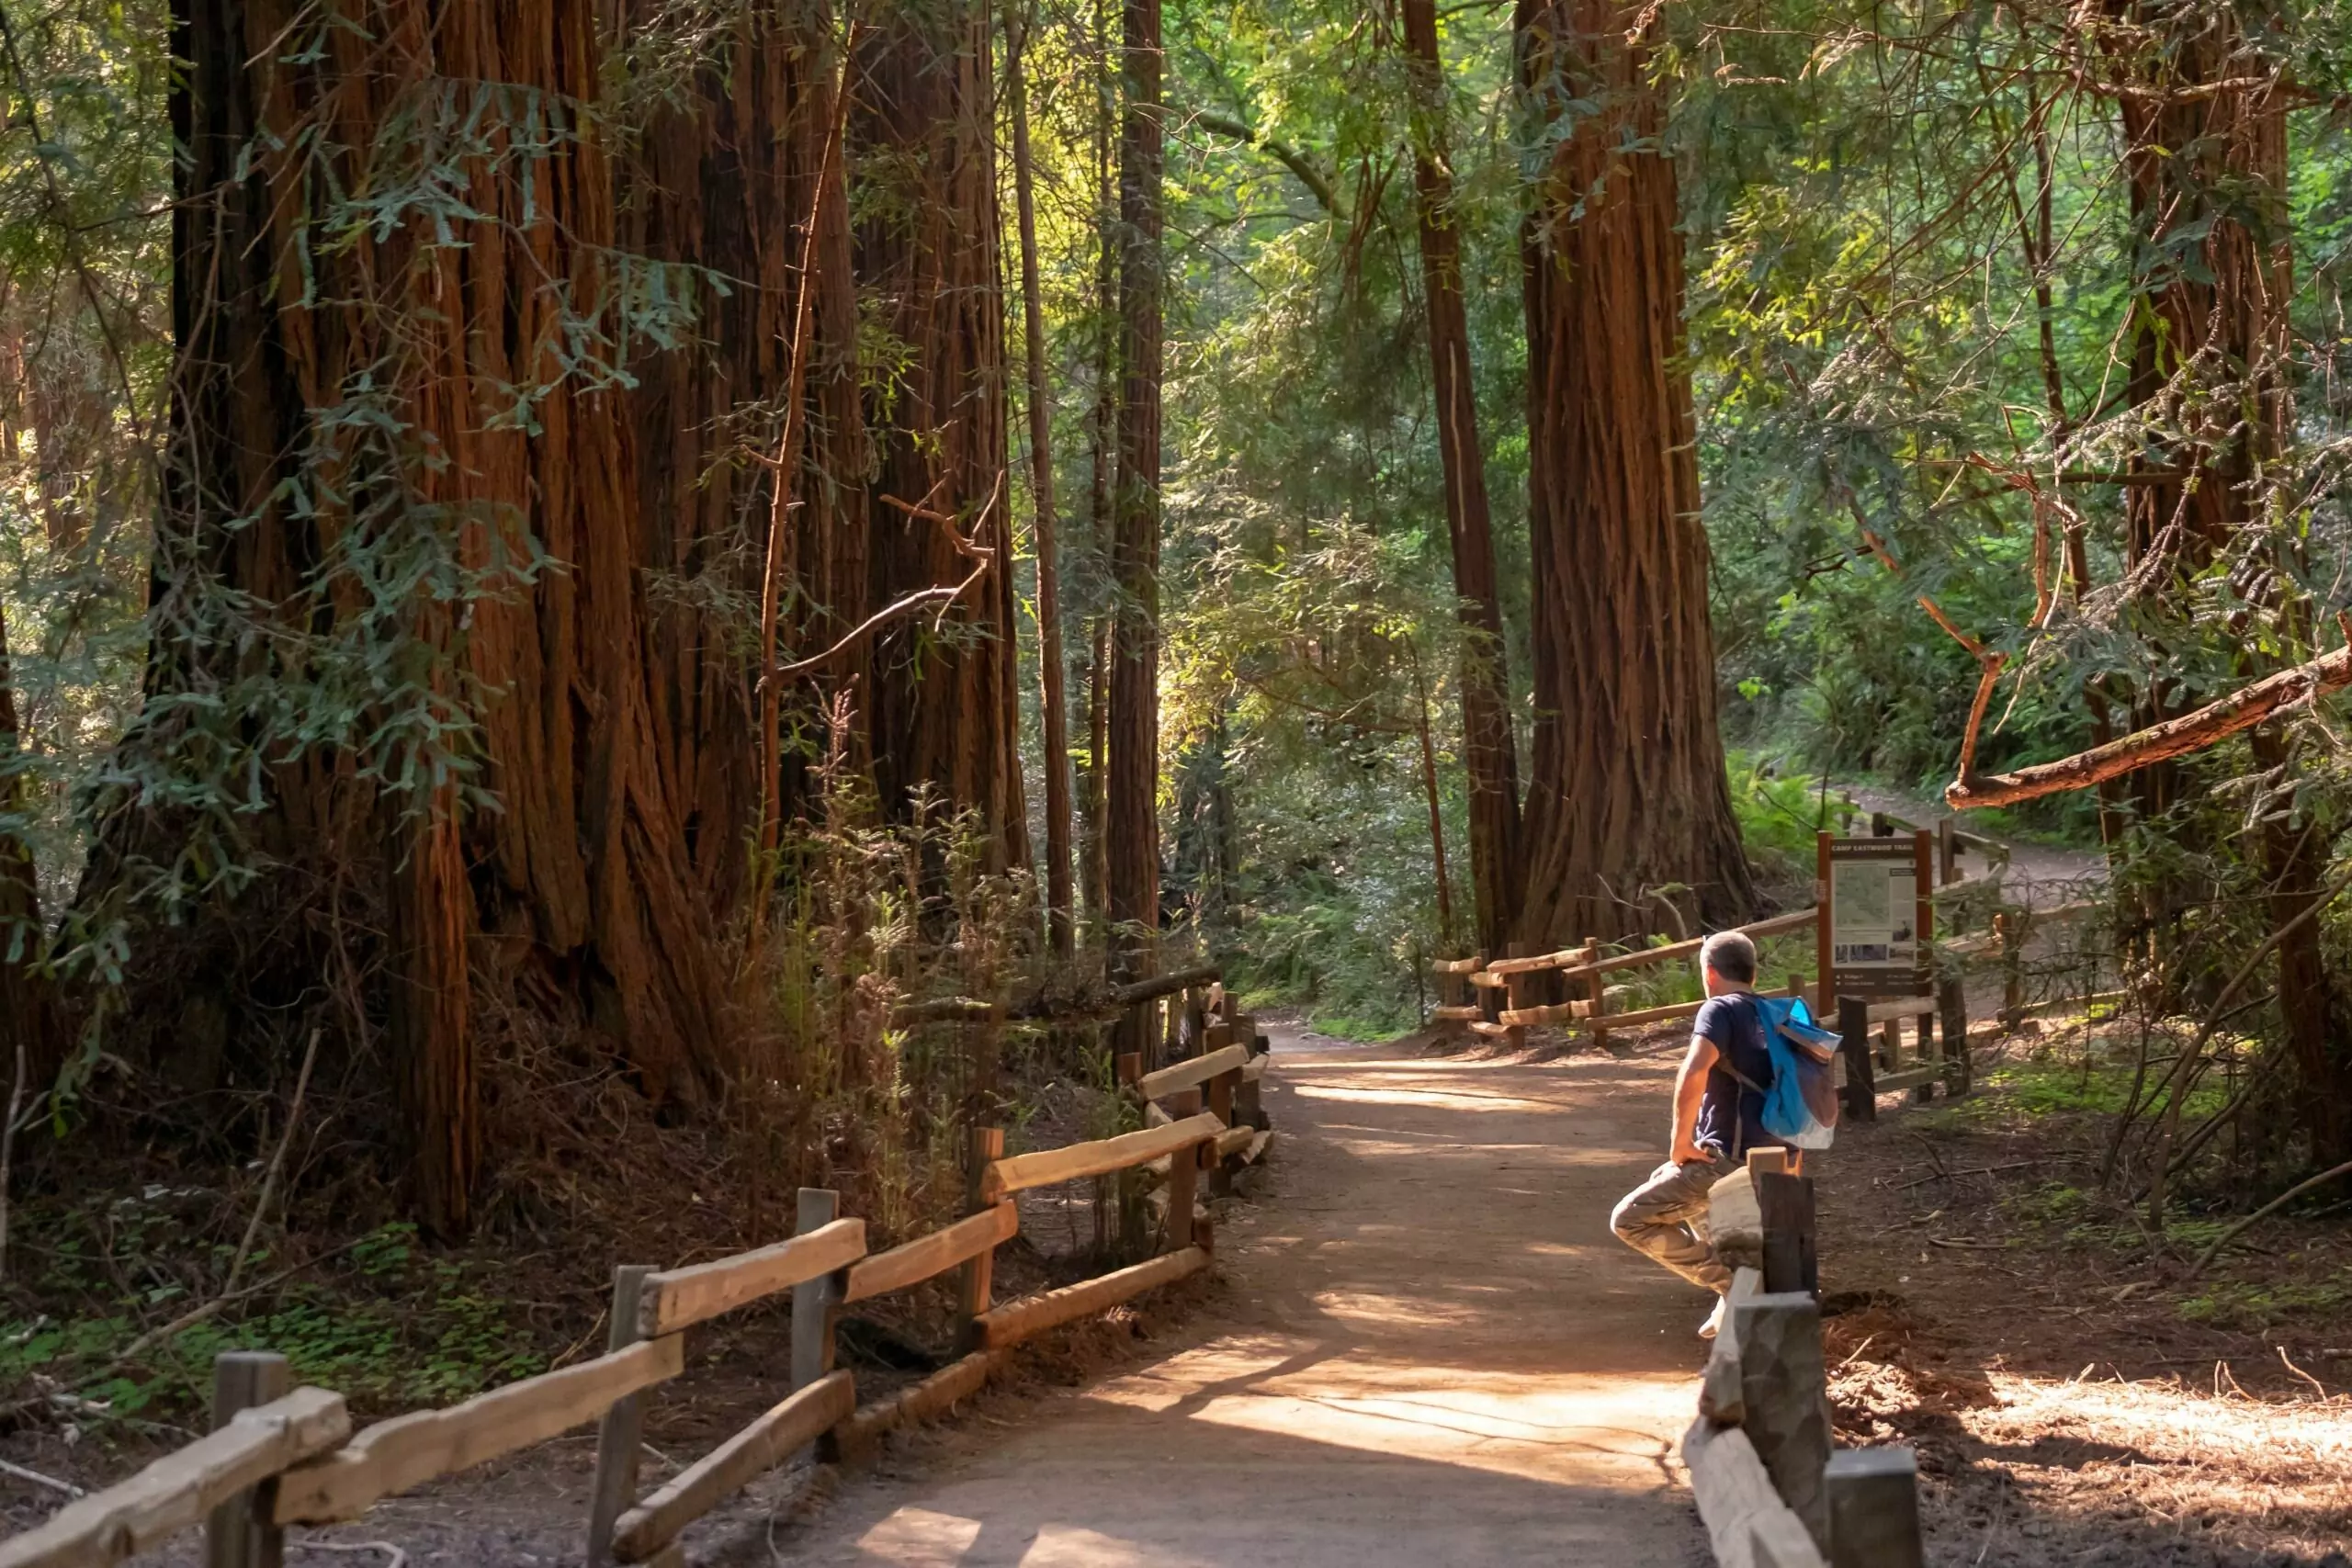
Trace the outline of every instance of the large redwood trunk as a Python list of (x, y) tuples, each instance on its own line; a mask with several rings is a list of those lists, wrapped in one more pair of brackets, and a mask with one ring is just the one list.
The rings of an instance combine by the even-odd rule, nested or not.
[(1159, 924), (1159, 851), (1156, 811), (1158, 774), (1158, 570), (1159, 558), (1162, 342), (1162, 214), (1161, 33), (1159, 0), (1125, 0), (1123, 10), (1123, 104), (1119, 163), (1122, 254), (1120, 281), (1120, 393), (1112, 565), (1117, 594), (1111, 665), (1106, 866), (1115, 975), (1148, 973)]
[[(2120, 98), (2136, 272), (2128, 400), (2160, 428), (2182, 428), (2185, 440), (2151, 439), (2132, 458), (2133, 468), (2153, 477), (2125, 489), (2127, 571), (2148, 585), (2140, 597), (2159, 639), (2185, 611), (2187, 585), (2253, 516), (2247, 485), (2258, 458), (2276, 453), (2284, 416), (2284, 357), (2292, 255), (2285, 241), (2286, 101), (2239, 56), (2245, 38), (2228, 6), (2126, 6), (2133, 48), (2126, 68), (2137, 90)], [(2143, 818), (2158, 817), (2180, 800), (2181, 765), (2162, 763), (2133, 774), (2127, 794)], [(2132, 694), (2131, 728), (2144, 728), (2205, 700), (2158, 679)], [(2272, 232), (2255, 233), (2244, 215), (2267, 209)], [(2178, 236), (2204, 230), (2187, 256)]]
[[(1046, 907), (1052, 950), (1067, 957), (1075, 947), (1071, 839), (1071, 778), (1066, 697), (1067, 678), (1059, 604), (1059, 562), (1046, 326), (1039, 269), (1023, 47), (1008, 50), (1022, 275), (1036, 578), (1042, 758), (1046, 785)], [(1024, 43), (1035, 20), (1035, 4), (1022, 19), (1007, 23)]]
[[(566, 107), (597, 96), (599, 53), (589, 0), (443, 7), (412, 0), (334, 0), (322, 10), (274, 0), (183, 0), (175, 19), (175, 128), (184, 150), (174, 217), (177, 344), (165, 504), (158, 530), (149, 702), (124, 744), (133, 773), (235, 786), (244, 745), (267, 767), (257, 813), (239, 819), (119, 796), (84, 897), (129, 905), (188, 841), (234, 823), (238, 856), (266, 855), (295, 871), (368, 881), (387, 923), (384, 1015), (424, 1216), (438, 1230), (463, 1229), (478, 1151), (469, 987), (517, 988), (600, 1030), (653, 1095), (693, 1094), (724, 1051), (719, 982), (653, 715), (631, 421), (600, 366), (580, 364), (579, 312), (620, 342), (628, 331), (613, 308), (613, 186), (592, 129)], [(465, 208), (370, 226), (336, 194), (416, 191), (419, 164), (446, 169)], [(185, 977), (216, 989), (232, 1013), (249, 1000), (236, 973)], [(237, 905), (209, 906), (235, 952)], [(501, 565), (537, 553), (548, 564), (533, 572)], [(291, 690), (296, 719), (267, 705)]]
[[(2191, 582), (2247, 530), (2266, 527), (2255, 482), (2262, 465), (2276, 458), (2292, 415), (2288, 399), (2292, 265), (2287, 191), (2287, 94), (2247, 42), (2232, 7), (2128, 7), (2132, 93), (2120, 98), (2138, 293), (2128, 394), (2155, 431), (2132, 458), (2148, 479), (2126, 490), (2126, 568), (2141, 589), (2137, 615), (2160, 654), (2168, 640), (2195, 638)], [(2246, 852), (2268, 884), (2272, 929), (2291, 928), (2278, 944), (2278, 1002), (2313, 1164), (2332, 1165), (2352, 1155), (2352, 999), (2325, 963), (2321, 921), (2299, 918), (2322, 896), (2327, 830), (2299, 810), (2264, 822)], [(2180, 805), (2196, 770), (2185, 760), (2138, 770), (2121, 793), (2150, 823)], [(2145, 728), (2199, 705), (2209, 696), (2156, 678), (2132, 693), (2132, 728)], [(2153, 942), (2174, 939), (2177, 915), (2196, 891), (2176, 886), (2153, 896), (2142, 911)], [(2269, 608), (2288, 625), (2309, 625), (2308, 606), (2279, 598), (2300, 566), (2291, 538), (2275, 544), (2284, 570)], [(2283, 773), (2296, 765), (2286, 734), (2267, 725), (2251, 736), (2256, 764)], [(2271, 664), (2249, 654), (2248, 675), (2267, 673)]]
[[(822, 17), (744, 9), (693, 76), (693, 93), (664, 99), (640, 131), (636, 157), (622, 170), (624, 244), (634, 253), (707, 268), (734, 281), (725, 297), (705, 296), (693, 344), (643, 356), (634, 407), (639, 457), (637, 520), (654, 597), (650, 638), (657, 734), (678, 801), (699, 894), (718, 921), (741, 915), (763, 793), (758, 660), (746, 649), (741, 606), (760, 599), (804, 276), (814, 279), (796, 465), (781, 566), (793, 600), (778, 628), (782, 659), (806, 658), (839, 641), (866, 614), (866, 446), (855, 359), (856, 302), (842, 158), (825, 153), (837, 110), (834, 56)], [(781, 687), (786, 742), (780, 770), (780, 818), (792, 818), (806, 791), (806, 759), (820, 741), (820, 703), (837, 669), (827, 665)], [(658, 28), (672, 12), (657, 0), (639, 0), (626, 27)], [(819, 220), (813, 245), (805, 231), (812, 211)]]
[(894, 6), (860, 46), (851, 130), (852, 166), (869, 200), (855, 239), (856, 276), (878, 301), (881, 323), (910, 354), (892, 386), (874, 391), (867, 417), (875, 446), (868, 595), (878, 610), (929, 590), (969, 584), (944, 612), (934, 602), (888, 621), (865, 657), (865, 700), (876, 783), (886, 811), (903, 816), (919, 789), (980, 813), (998, 865), (1025, 867), (1030, 860), (1017, 746), (1018, 703), (1006, 445), (1005, 355), (993, 143), (992, 60), (988, 8), (978, 0), (947, 0), (942, 6)]
[(1691, 396), (1683, 355), (1683, 267), (1674, 164), (1658, 144), (1665, 107), (1647, 80), (1647, 49), (1627, 38), (1643, 13), (1613, 0), (1519, 0), (1516, 21), (1521, 85), (1531, 110), (1547, 123), (1575, 117), (1551, 152), (1522, 240), (1528, 333), (1535, 726), (1526, 824), (1527, 895), (1518, 931), (1537, 946), (1737, 919), (1750, 908), (1753, 893), (1724, 776), (1707, 595), (1708, 549), (1701, 521)]
[(1416, 177), (1420, 251), (1453, 570), (1464, 640), (1459, 671), (1469, 802), (1469, 830), (1479, 952), (1502, 954), (1519, 912), (1524, 890), (1516, 749), (1509, 708), (1507, 670), (1462, 281), (1460, 232), (1455, 220), (1443, 119), (1444, 96), (1434, 0), (1404, 0), (1404, 39), (1416, 85)]

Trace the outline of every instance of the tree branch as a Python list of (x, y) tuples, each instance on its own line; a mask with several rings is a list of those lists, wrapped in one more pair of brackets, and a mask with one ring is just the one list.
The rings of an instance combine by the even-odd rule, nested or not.
[(2208, 705), (2064, 759), (2004, 774), (1972, 776), (1965, 773), (1943, 792), (1947, 804), (1956, 810), (2001, 806), (2094, 785), (2134, 770), (2203, 749), (2292, 707), (2352, 684), (2352, 645), (2307, 663), (2267, 676)]
[(1204, 130), (1233, 140), (1264, 152), (1283, 164), (1306, 187), (1329, 215), (1339, 216), (1337, 196), (1329, 179), (1302, 152), (1283, 142), (1261, 136), (1240, 119), (1202, 111), (1191, 117), (1191, 123)]

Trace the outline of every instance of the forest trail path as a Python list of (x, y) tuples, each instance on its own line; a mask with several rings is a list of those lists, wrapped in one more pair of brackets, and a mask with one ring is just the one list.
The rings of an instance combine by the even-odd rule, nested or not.
[[(2033, 908), (2048, 908), (2096, 895), (2107, 879), (2105, 857), (2095, 850), (2081, 850), (2021, 839), (1988, 830), (1987, 824), (1963, 814), (1959, 818), (1960, 826), (2006, 843), (2010, 852), (2005, 885), (2009, 896)], [(1932, 824), (1950, 812), (1945, 807), (1924, 796), (1878, 785), (1832, 784), (1832, 788), (1852, 799), (1862, 810), (1888, 812), (1908, 821)], [(1976, 875), (1984, 869), (1980, 852), (1963, 849), (1961, 859), (1963, 874)]]
[[(1098, 1385), (1044, 1400), (1013, 1426), (981, 1426), (912, 1478), (855, 1480), (779, 1543), (786, 1562), (873, 1568), (1366, 1568), (1544, 1562), (1573, 1568), (1664, 1568), (1704, 1559), (1671, 1450), (1690, 1413), (1706, 1298), (1632, 1254), (1608, 1232), (1607, 1211), (1658, 1158), (1671, 1063), (1586, 1056), (1544, 1066), (1421, 1057), (1277, 1031), (1267, 1099), (1279, 1132), (1271, 1190), (1218, 1232), (1218, 1264), (1228, 1289), (1148, 1364)], [(769, 1562), (764, 1543), (748, 1543), (726, 1563)]]

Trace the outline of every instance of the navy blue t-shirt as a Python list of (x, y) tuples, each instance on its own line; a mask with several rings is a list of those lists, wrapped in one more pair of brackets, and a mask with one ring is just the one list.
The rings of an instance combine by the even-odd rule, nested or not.
[[(1764, 1105), (1763, 1089), (1772, 1084), (1773, 1070), (1759, 1009), (1747, 994), (1727, 994), (1710, 998), (1694, 1019), (1693, 1034), (1715, 1044), (1719, 1060), (1709, 1069), (1693, 1142), (1724, 1158), (1739, 1161), (1751, 1147), (1778, 1145), (1782, 1141), (1765, 1132), (1761, 1120)], [(1758, 1088), (1747, 1088), (1724, 1067), (1726, 1061)]]

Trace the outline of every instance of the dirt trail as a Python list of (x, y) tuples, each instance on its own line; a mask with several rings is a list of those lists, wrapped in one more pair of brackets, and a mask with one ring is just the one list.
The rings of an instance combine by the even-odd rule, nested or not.
[(1655, 1160), (1666, 1113), (1660, 1065), (1592, 1057), (1545, 1066), (1400, 1058), (1382, 1048), (1278, 1037), (1267, 1102), (1282, 1133), (1271, 1191), (1219, 1234), (1219, 1264), (1230, 1288), (1150, 1363), (1105, 1383), (1039, 1402), (1013, 1426), (977, 1425), (914, 1478), (852, 1481), (802, 1526), (707, 1544), (695, 1560), (746, 1567), (773, 1561), (916, 1568), (1249, 1564), (1255, 1568), (1552, 1562), (1600, 1568), (1700, 1562), (1701, 1537), (1670, 1451), (1691, 1410), (1705, 1297), (1638, 1260), (1607, 1232), (1609, 1204)]
[[(2106, 881), (2107, 866), (2100, 853), (1987, 833), (1985, 824), (1964, 816), (1958, 818), (1962, 827), (2004, 842), (2009, 852), (2005, 886), (2009, 896), (2033, 908), (2052, 907), (2095, 895)], [(1922, 796), (1876, 785), (1833, 784), (1832, 788), (1854, 801), (1862, 810), (1885, 812), (1907, 821), (1931, 825), (1951, 814), (1947, 808)], [(1963, 875), (1979, 875), (1986, 869), (1982, 852), (1962, 848), (1960, 860)]]

